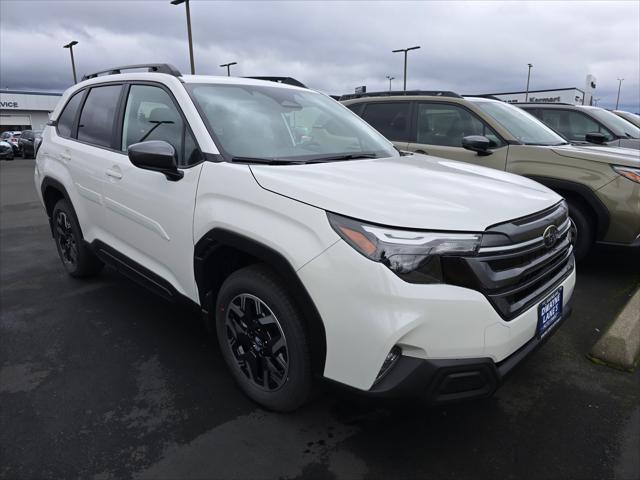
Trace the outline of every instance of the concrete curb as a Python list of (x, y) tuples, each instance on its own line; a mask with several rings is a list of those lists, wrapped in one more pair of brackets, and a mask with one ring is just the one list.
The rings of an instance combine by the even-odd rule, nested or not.
[(588, 356), (592, 361), (627, 371), (633, 371), (638, 362), (640, 354), (640, 288), (638, 288), (611, 325), (593, 347)]

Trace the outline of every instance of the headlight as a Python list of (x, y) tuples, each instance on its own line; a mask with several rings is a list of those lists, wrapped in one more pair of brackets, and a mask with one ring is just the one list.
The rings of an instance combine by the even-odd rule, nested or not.
[(443, 283), (440, 257), (449, 255), (462, 256), (472, 256), (477, 254), (482, 238), (482, 234), (467, 233), (420, 231), (411, 231), (368, 224), (328, 212), (328, 219), (333, 229), (350, 245), (357, 251), (371, 260), (382, 263), (403, 279), (412, 283)]
[(636, 183), (640, 183), (640, 169), (638, 168), (619, 166), (611, 166), (616, 172), (632, 181)]

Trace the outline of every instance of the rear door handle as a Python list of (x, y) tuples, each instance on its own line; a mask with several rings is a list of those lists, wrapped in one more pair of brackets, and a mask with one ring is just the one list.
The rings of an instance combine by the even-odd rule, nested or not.
[(115, 179), (122, 179), (123, 175), (119, 170), (113, 169), (109, 169), (105, 171), (106, 175)]

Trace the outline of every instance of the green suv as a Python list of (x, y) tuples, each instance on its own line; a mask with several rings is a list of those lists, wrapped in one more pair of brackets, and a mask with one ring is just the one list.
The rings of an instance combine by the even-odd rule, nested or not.
[[(633, 149), (572, 145), (541, 122), (523, 110), (501, 101), (487, 98), (463, 97), (452, 92), (431, 92), (416, 91), (403, 94), (385, 92), (342, 96), (342, 103), (369, 123), (402, 150), (489, 167), (522, 175), (537, 181), (565, 197), (570, 207), (570, 214), (576, 230), (575, 253), (577, 258), (584, 257), (594, 242), (640, 247), (640, 152)], [(504, 201), (519, 201), (507, 197)]]

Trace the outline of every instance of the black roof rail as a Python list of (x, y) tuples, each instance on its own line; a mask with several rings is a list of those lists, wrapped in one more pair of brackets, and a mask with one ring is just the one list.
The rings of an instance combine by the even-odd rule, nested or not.
[(301, 82), (291, 77), (286, 77), (264, 76), (248, 76), (243, 78), (261, 80), (268, 81), (301, 87), (304, 88), (309, 88)]
[(474, 95), (464, 94), (463, 97), (469, 97), (484, 98), (488, 99), (501, 101), (506, 102), (506, 100), (504, 100), (495, 96), (496, 95), (488, 94), (484, 94)]
[(369, 97), (405, 96), (438, 96), (458, 98), (462, 98), (461, 95), (451, 91), (437, 91), (415, 90), (409, 90), (405, 91), (392, 91), (372, 92), (348, 94), (340, 96), (340, 100), (348, 100)]
[(564, 105), (575, 106), (577, 105), (569, 103), (561, 102), (513, 102), (514, 104), (523, 105)]
[(145, 69), (149, 72), (165, 73), (177, 77), (182, 77), (181, 73), (177, 68), (170, 64), (162, 63), (158, 63), (154, 64), (143, 64), (133, 65), (114, 67), (109, 69), (88, 74), (85, 74), (81, 80), (85, 80), (98, 77), (102, 74), (110, 75), (119, 74), (124, 70), (141, 69)]

